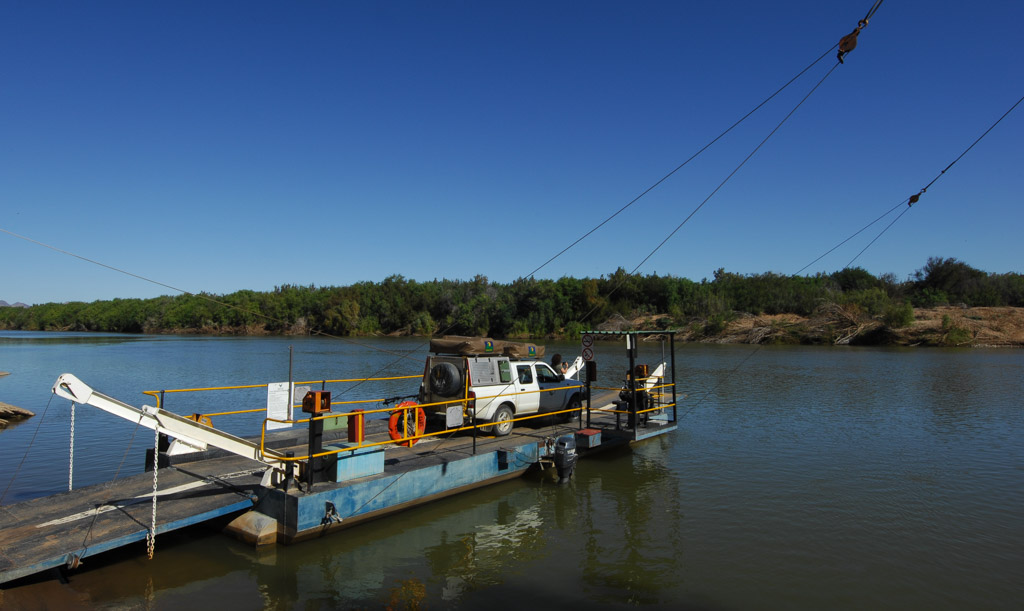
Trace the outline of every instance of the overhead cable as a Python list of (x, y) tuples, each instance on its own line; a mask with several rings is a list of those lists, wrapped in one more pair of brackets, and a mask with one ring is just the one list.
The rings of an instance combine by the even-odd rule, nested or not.
[[(700, 155), (706, 150), (743, 122), (789, 86), (838, 47), (842, 47), (842, 40), (808, 65), (768, 97), (733, 124), (698, 150), (690, 157), (638, 195), (633, 199), (530, 272), (526, 277), (531, 277), (588, 237), (630, 207)], [(876, 0), (863, 19), (859, 21), (856, 33), (863, 29), (881, 5), (882, 0)], [(842, 64), (845, 53), (841, 49), (838, 58)], [(853, 50), (851, 46), (846, 52)], [(854, 39), (853, 45), (857, 44)]]
[[(771, 131), (725, 178), (715, 189), (649, 253), (628, 274), (634, 274), (641, 267), (659, 250), (690, 220), (695, 216), (697, 212), (707, 204), (710, 200), (767, 142), (795, 113), (838, 67), (840, 63), (836, 63), (810, 90)], [(607, 296), (614, 294), (625, 280), (625, 278), (611, 288)], [(586, 320), (599, 307), (595, 305), (581, 320)]]
[(653, 249), (634, 269), (633, 274), (645, 263), (699, 211), (767, 142), (792, 116), (800, 107), (834, 71), (839, 64), (835, 64), (819, 81), (776, 126), (736, 167), (689, 215), (670, 232), (666, 238)]
[(833, 46), (799, 72), (773, 93), (766, 98), (742, 117), (702, 147), (664, 176), (619, 209), (526, 275), (527, 278), (531, 277), (602, 227), (656, 188), (696, 158), (782, 92), (835, 49), (837, 45)]
[(871, 246), (885, 233), (907, 212), (916, 204), (932, 185), (957, 163), (1024, 101), (1023, 95), (997, 120), (990, 126), (936, 176), (918, 192), (903, 200), (876, 219), (818, 257), (799, 270), (794, 275), (800, 274), (809, 267), (837, 249), (906, 203), (907, 207), (872, 239), (844, 268), (848, 268)]

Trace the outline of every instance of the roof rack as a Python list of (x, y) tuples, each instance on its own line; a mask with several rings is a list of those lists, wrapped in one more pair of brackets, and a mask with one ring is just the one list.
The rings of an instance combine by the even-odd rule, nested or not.
[(431, 338), (429, 350), (436, 354), (444, 354), (464, 356), (506, 356), (516, 358), (543, 358), (545, 351), (544, 346), (526, 342), (515, 342), (478, 337), (456, 336), (444, 336), (440, 338)]

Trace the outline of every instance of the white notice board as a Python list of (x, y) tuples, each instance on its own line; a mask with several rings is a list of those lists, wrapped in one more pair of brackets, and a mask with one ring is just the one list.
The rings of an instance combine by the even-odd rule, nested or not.
[[(273, 418), (281, 420), (293, 420), (293, 405), (299, 403), (309, 389), (308, 386), (296, 387), (288, 382), (267, 383), (267, 401), (266, 414), (267, 418)], [(290, 423), (267, 422), (266, 430), (276, 430), (292, 427)], [(292, 386), (292, 392), (289, 392), (289, 386)]]

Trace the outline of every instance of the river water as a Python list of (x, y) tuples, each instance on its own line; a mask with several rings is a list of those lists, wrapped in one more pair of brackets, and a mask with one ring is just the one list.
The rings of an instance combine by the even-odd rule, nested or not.
[[(105, 608), (325, 609), (398, 607), (489, 609), (566, 606), (725, 609), (1019, 609), (1024, 596), (1024, 381), (1024, 351), (683, 345), (676, 349), (681, 425), (676, 433), (582, 461), (571, 484), (558, 487), (550, 475), (534, 475), (444, 500), (314, 541), (259, 551), (216, 533), (196, 532), (160, 536), (154, 560), (146, 560), (144, 547), (90, 560), (64, 584), (51, 580), (0, 591), (0, 605)], [(287, 381), (290, 345), (294, 380), (420, 374), (426, 349), (421, 339), (369, 339), (354, 343), (314, 338), (228, 338), (0, 332), (1, 401), (36, 411), (36, 417), (0, 433), (0, 487), (6, 504), (68, 489), (70, 405), (48, 393), (56, 377), (67, 370), (102, 392), (135, 405), (154, 402), (141, 391)], [(90, 407), (76, 408), (74, 483), (76, 487), (140, 472), (151, 435)], [(621, 345), (601, 345), (597, 355), (601, 383), (616, 384), (625, 369)], [(417, 382), (395, 381), (384, 387), (355, 386), (349, 399), (414, 394)], [(215, 399), (218, 410), (261, 406), (266, 396), (239, 390)], [(233, 432), (253, 434), (260, 416), (215, 423)], [(180, 413), (215, 410), (169, 394), (166, 407)], [(643, 345), (641, 361), (660, 361), (660, 345)], [(548, 344), (548, 353), (577, 354), (575, 344)]]

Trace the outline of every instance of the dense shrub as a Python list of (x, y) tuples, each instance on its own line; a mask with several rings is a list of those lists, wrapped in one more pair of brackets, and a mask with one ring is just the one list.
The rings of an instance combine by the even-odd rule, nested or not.
[(240, 291), (226, 295), (192, 294), (145, 299), (126, 299), (0, 308), (0, 329), (136, 332), (189, 331), (232, 333), (263, 329), (271, 333), (319, 332), (337, 335), (392, 333), (489, 335), (496, 337), (574, 336), (612, 317), (632, 318), (639, 315), (669, 314), (654, 326), (689, 326), (706, 335), (720, 332), (738, 313), (811, 315), (824, 304), (834, 304), (882, 321), (890, 329), (909, 325), (913, 320), (912, 306), (925, 307), (950, 303), (972, 306), (1024, 306), (1024, 276), (1015, 273), (987, 274), (954, 259), (930, 258), (925, 266), (902, 284), (889, 273), (876, 278), (861, 268), (844, 269), (829, 275), (787, 276), (770, 272), (745, 276), (717, 269), (712, 280), (695, 281), (671, 276), (631, 274), (621, 268), (601, 278), (519, 279), (507, 284), (495, 283), (480, 275), (468, 281), (441, 279), (421, 283), (395, 274), (378, 283), (364, 282), (342, 287), (280, 285), (269, 292)]

